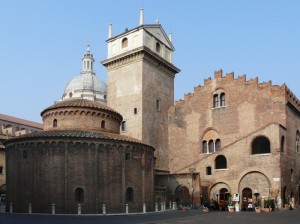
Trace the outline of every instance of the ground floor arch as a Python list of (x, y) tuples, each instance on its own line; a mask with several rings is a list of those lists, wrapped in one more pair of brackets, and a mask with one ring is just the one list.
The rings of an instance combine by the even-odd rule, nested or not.
[(231, 190), (231, 188), (225, 183), (216, 183), (210, 190), (210, 199), (216, 201), (221, 209), (225, 210), (228, 204), (228, 201)]
[(191, 203), (189, 190), (186, 186), (182, 185), (178, 186), (175, 190), (175, 201), (178, 203), (185, 204), (189, 204)]

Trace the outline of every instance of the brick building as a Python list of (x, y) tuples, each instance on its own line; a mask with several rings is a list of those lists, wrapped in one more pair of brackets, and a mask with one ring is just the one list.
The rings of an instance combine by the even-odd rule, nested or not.
[[(94, 79), (91, 65), (94, 61), (91, 55), (85, 54), (83, 61), (83, 74), (90, 73), (72, 81), (72, 85), (65, 89), (62, 101), (45, 110), (42, 114), (46, 131), (7, 141), (9, 167), (16, 167), (8, 172), (8, 183), (16, 187), (23, 180), (27, 195), (16, 210), (24, 211), (26, 204), (33, 200), (35, 212), (49, 212), (50, 206), (54, 199), (59, 203), (58, 208), (61, 213), (74, 213), (78, 202), (84, 202), (84, 212), (96, 213), (101, 212), (101, 203), (108, 203), (111, 212), (123, 212), (128, 198), (132, 199), (131, 203), (135, 211), (140, 211), (141, 205), (145, 202), (153, 211), (155, 202), (202, 203), (209, 199), (215, 199), (222, 207), (226, 207), (232, 193), (239, 194), (239, 206), (244, 209), (255, 203), (257, 198), (267, 198), (275, 201), (280, 208), (289, 201), (295, 206), (299, 205), (300, 187), (300, 102), (286, 86), (274, 86), (271, 82), (259, 83), (258, 78), (247, 80), (245, 75), (235, 78), (233, 73), (223, 75), (222, 70), (215, 72), (214, 77), (204, 80), (204, 86), (194, 87), (194, 93), (186, 94), (183, 100), (174, 102), (174, 77), (180, 71), (173, 63), (173, 53), (175, 49), (172, 43), (172, 35), (167, 36), (160, 23), (144, 25), (144, 17), (142, 9), (139, 26), (114, 36), (110, 24), (107, 59), (101, 62), (107, 69), (107, 97), (104, 83), (97, 85), (100, 89), (94, 89)], [(108, 100), (104, 110), (109, 114), (118, 111), (117, 122), (110, 123), (111, 115), (104, 115), (106, 128), (102, 128), (102, 121), (97, 115)], [(43, 170), (44, 174), (38, 179), (34, 171), (29, 184), (22, 178), (34, 170), (32, 165)], [(8, 193), (16, 203), (22, 195), (20, 190)], [(80, 107), (85, 112), (79, 115), (76, 107)], [(59, 190), (57, 194), (50, 194), (52, 188)], [(86, 200), (82, 201), (78, 200), (83, 193)], [(24, 149), (29, 153), (24, 161)], [(133, 192), (139, 192), (133, 200)], [(103, 192), (109, 192), (108, 196), (104, 196)], [(34, 193), (29, 191), (34, 186)], [(38, 154), (42, 161), (36, 159)]]
[(43, 125), (39, 123), (26, 120), (2, 114), (0, 114), (0, 194), (5, 194), (6, 188), (6, 175), (5, 154), (5, 148), (3, 144), (4, 141), (10, 138), (17, 136), (23, 135), (29, 133), (43, 130)]

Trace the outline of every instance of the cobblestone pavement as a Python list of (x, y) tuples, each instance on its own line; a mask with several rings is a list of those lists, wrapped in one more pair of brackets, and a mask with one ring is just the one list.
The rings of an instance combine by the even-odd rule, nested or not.
[(0, 214), (0, 223), (7, 224), (65, 224), (69, 223), (76, 224), (118, 224), (118, 223), (125, 224), (192, 224), (216, 224), (220, 223), (225, 224), (249, 223), (258, 224), (264, 224), (268, 223), (277, 224), (296, 224), (300, 224), (300, 209), (290, 211), (286, 210), (267, 213), (243, 212), (230, 213), (228, 212), (211, 212), (205, 213), (201, 210), (188, 210), (187, 212), (175, 211), (170, 211), (154, 213), (124, 215), (126, 214), (112, 215), (60, 215), (38, 214), (12, 214), (4, 213)]

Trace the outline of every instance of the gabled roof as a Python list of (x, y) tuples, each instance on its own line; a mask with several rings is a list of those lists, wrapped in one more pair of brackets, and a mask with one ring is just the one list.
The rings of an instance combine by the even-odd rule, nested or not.
[(126, 30), (126, 31), (118, 35), (108, 39), (107, 42), (110, 42), (120, 37), (127, 35), (140, 29), (144, 29), (146, 32), (155, 37), (163, 43), (173, 51), (175, 51), (175, 49), (172, 43), (169, 39), (167, 35), (161, 25), (162, 24), (149, 24), (147, 25), (141, 25), (137, 27), (130, 30)]

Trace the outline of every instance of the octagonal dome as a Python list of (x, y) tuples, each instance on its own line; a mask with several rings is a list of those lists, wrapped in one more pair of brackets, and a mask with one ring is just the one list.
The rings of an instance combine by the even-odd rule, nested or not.
[(71, 80), (69, 82), (65, 88), (63, 95), (61, 100), (64, 100), (72, 98), (77, 99), (86, 99), (101, 102), (106, 104), (107, 86), (99, 77), (97, 77), (93, 70), (94, 59), (92, 54), (90, 53), (90, 49), (88, 45), (87, 50), (82, 60), (82, 72)]

